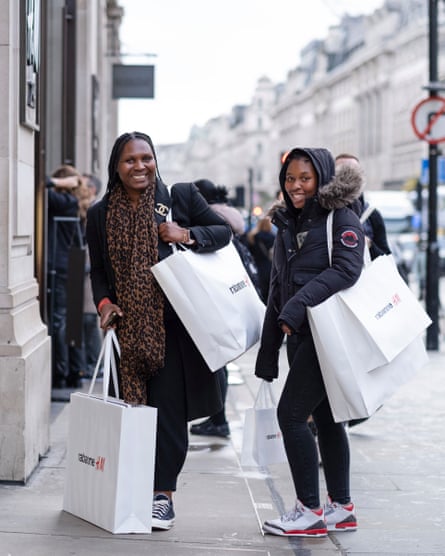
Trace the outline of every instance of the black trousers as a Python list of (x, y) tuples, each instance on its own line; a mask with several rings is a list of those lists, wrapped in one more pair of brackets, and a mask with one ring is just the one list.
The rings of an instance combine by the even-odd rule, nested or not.
[(220, 388), (224, 406), (223, 406), (222, 410), (215, 414), (210, 417), (211, 422), (216, 426), (223, 425), (227, 423), (227, 419), (225, 411), (225, 404), (227, 395), (228, 385), (228, 372), (226, 367), (222, 367), (215, 372), (217, 376)]
[(350, 502), (350, 491), (349, 478), (350, 458), (348, 438), (343, 424), (334, 422), (328, 401), (315, 349), (311, 335), (293, 335), (287, 339), (287, 353), (290, 369), (278, 405), (278, 417), (297, 497), (305, 506), (314, 509), (320, 507), (319, 478), (319, 467), (316, 441), (307, 423), (308, 417), (312, 415), (317, 427), (319, 446), (329, 495), (333, 501), (343, 504)]
[(165, 365), (161, 372), (148, 380), (148, 405), (158, 408), (157, 427), (157, 441), (155, 462), (154, 485), (154, 491), (175, 491), (177, 487), (177, 479), (186, 459), (188, 447), (187, 412), (186, 401), (186, 389), (182, 350), (179, 335), (183, 334), (183, 329), (181, 325), (173, 320), (166, 324), (166, 336)]

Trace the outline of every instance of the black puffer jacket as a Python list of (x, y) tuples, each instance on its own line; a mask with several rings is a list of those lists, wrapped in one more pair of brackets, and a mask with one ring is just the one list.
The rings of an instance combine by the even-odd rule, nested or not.
[[(274, 211), (273, 220), (278, 230), (275, 242), (269, 297), (255, 373), (259, 377), (269, 379), (278, 377), (278, 356), (284, 335), (280, 327), (281, 322), (287, 324), (296, 334), (310, 334), (306, 311), (306, 307), (317, 305), (338, 291), (352, 286), (359, 278), (363, 264), (364, 232), (355, 210), (359, 210), (357, 202), (362, 186), (362, 175), (357, 169), (344, 165), (334, 177), (335, 167), (331, 153), (325, 149), (294, 149), (306, 153), (313, 163), (318, 176), (318, 190), (315, 196), (307, 200), (303, 209), (295, 209), (284, 187), (286, 172), (293, 150), (288, 156), (280, 172), (280, 184), (284, 197), (284, 205)], [(334, 209), (332, 266), (329, 265), (327, 245), (326, 220), (328, 213)]]

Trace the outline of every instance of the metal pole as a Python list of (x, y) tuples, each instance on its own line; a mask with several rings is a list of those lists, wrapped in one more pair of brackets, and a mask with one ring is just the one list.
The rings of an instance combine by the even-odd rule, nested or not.
[[(437, 163), (439, 151), (437, 145), (429, 144), (429, 184), (428, 207), (428, 236), (426, 280), (426, 310), (433, 322), (427, 330), (426, 337), (426, 346), (428, 350), (439, 350), (439, 286), (438, 265), (439, 259), (438, 254), (437, 231)], [(429, 80), (431, 84), (438, 80), (438, 0), (429, 0)], [(430, 96), (435, 96), (435, 92), (430, 89)]]

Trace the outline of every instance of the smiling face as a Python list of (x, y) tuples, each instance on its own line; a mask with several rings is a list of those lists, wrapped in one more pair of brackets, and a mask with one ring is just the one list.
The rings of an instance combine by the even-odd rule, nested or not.
[(124, 188), (127, 192), (131, 199), (138, 198), (149, 186), (156, 184), (156, 163), (153, 152), (149, 144), (142, 139), (132, 139), (125, 144), (120, 156), (117, 170)]
[(285, 187), (286, 191), (289, 196), (294, 207), (298, 209), (303, 208), (306, 199), (314, 196), (317, 190), (318, 178), (312, 163), (308, 158), (299, 158), (290, 161), (286, 171), (285, 182)]

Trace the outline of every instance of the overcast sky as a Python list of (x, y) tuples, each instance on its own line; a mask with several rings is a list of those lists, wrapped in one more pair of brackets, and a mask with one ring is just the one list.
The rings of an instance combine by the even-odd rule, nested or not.
[(326, 37), (329, 27), (338, 23), (345, 12), (351, 15), (372, 12), (383, 5), (383, 0), (223, 0), (119, 0), (125, 11), (121, 32), (122, 51), (128, 54), (143, 54), (143, 57), (125, 56), (122, 61), (129, 64), (153, 64), (155, 68), (155, 98), (142, 100), (131, 99), (119, 101), (119, 132), (139, 130), (150, 134), (155, 144), (186, 142), (193, 124), (202, 125), (212, 118), (230, 112), (233, 105), (250, 103), (258, 79), (265, 74), (275, 82), (285, 81), (288, 71), (299, 64), (299, 52), (313, 39), (322, 39)]

